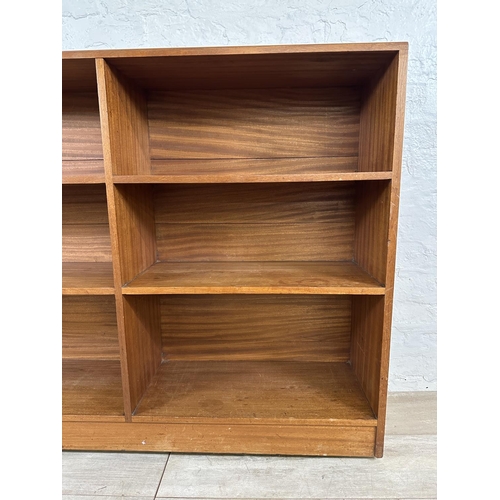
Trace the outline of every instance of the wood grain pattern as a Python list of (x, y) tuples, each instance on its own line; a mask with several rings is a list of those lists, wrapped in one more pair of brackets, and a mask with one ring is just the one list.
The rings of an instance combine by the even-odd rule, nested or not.
[(151, 160), (151, 172), (155, 177), (166, 176), (174, 181), (207, 182), (265, 182), (300, 181), (300, 178), (322, 180), (332, 176), (357, 172), (357, 156), (350, 157), (284, 158), (220, 159), (189, 159)]
[(121, 271), (118, 278), (122, 285), (129, 282), (135, 277), (153, 264), (156, 260), (156, 242), (154, 218), (153, 198), (150, 186), (121, 186), (113, 188), (115, 222), (117, 229), (117, 247)]
[(107, 131), (106, 139), (109, 150), (109, 160), (113, 174), (150, 174), (149, 142), (148, 133), (146, 98), (143, 91), (135, 86), (111, 66), (103, 61), (100, 67), (100, 92), (102, 96), (102, 107), (107, 119), (106, 127)]
[(80, 186), (68, 186), (64, 185), (62, 188), (62, 224), (76, 225), (80, 224), (89, 225), (101, 224), (108, 225), (108, 219), (106, 195), (105, 187), (102, 185)]
[(333, 89), (291, 89), (269, 90), (151, 92), (148, 101), (151, 159), (186, 158), (261, 158), (286, 157), (357, 156), (359, 129), (359, 97), (356, 91), (348, 88)]
[(155, 424), (137, 423), (131, 424), (82, 422), (63, 422), (63, 450), (101, 450), (159, 452), (167, 450), (172, 452), (211, 453), (228, 453), (338, 456), (359, 456), (372, 457), (375, 434), (375, 427), (307, 426), (246, 424), (242, 425), (178, 424)]
[(378, 415), (380, 395), (380, 380), (382, 337), (384, 322), (384, 297), (375, 297), (359, 296), (352, 299), (352, 327), (351, 360), (353, 370), (359, 381), (375, 415)]
[(62, 160), (62, 184), (91, 184), (104, 183), (105, 179), (104, 176), (104, 171), (103, 160)]
[(63, 94), (69, 92), (97, 92), (97, 84), (94, 58), (87, 52), (83, 58), (74, 59), (66, 58), (63, 52), (62, 65), (62, 88)]
[(176, 223), (220, 224), (225, 223), (261, 223), (270, 224), (289, 223), (340, 222), (354, 218), (355, 207), (354, 202), (355, 184), (350, 182), (342, 183), (286, 184), (274, 183), (259, 185), (237, 184), (225, 186), (199, 184), (172, 186), (165, 185), (155, 186), (154, 194), (155, 202), (155, 224)]
[(158, 258), (163, 261), (191, 262), (206, 261), (254, 261), (258, 262), (269, 261), (307, 261), (350, 260), (352, 255), (352, 242), (353, 224), (348, 221), (340, 221), (336, 224), (276, 224), (161, 224), (157, 225)]
[[(363, 180), (383, 180), (392, 178), (392, 172), (312, 172), (294, 173), (270, 174), (238, 173), (218, 173), (214, 174), (210, 173), (193, 174), (189, 173), (169, 174), (126, 176), (114, 176), (112, 181), (116, 184), (156, 184), (160, 183), (175, 184), (196, 184), (200, 183), (205, 184), (215, 183), (220, 184), (243, 183), (261, 183), (278, 182), (282, 183), (301, 182), (307, 182), (311, 183), (320, 182), (354, 181)], [(190, 172), (189, 167), (184, 170)]]
[(225, 424), (247, 423), (280, 424), (306, 423), (311, 425), (322, 423), (332, 425), (336, 420), (338, 425), (377, 425), (371, 409), (348, 363), (259, 361), (169, 361), (162, 364), (133, 417), (133, 421), (193, 422), (214, 423), (219, 419)]
[(111, 262), (111, 255), (109, 229), (107, 225), (87, 225), (81, 224), (79, 225), (63, 225), (62, 233), (63, 253), (63, 258), (65, 262)]
[(171, 296), (161, 297), (161, 318), (163, 357), (168, 360), (195, 360), (230, 361), (240, 360), (337, 361), (349, 361), (350, 355), (351, 297), (293, 296), (203, 296)]
[(387, 394), (389, 371), (390, 345), (392, 318), (396, 253), (399, 203), (404, 124), (408, 52), (407, 49), (400, 51), (391, 64), (393, 67), (397, 66), (397, 71), (391, 69), (397, 78), (395, 113), (394, 150), (392, 156), (392, 169), (394, 176), (391, 185), (387, 257), (386, 276), (385, 282), (388, 288), (388, 292), (385, 298), (384, 321), (384, 327), (382, 335), (381, 362), (380, 393), (378, 414), (380, 423), (377, 431), (375, 457), (383, 457)]
[(158, 259), (162, 261), (306, 261), (352, 260), (354, 232), (354, 185), (350, 183), (335, 184), (321, 183), (308, 186), (300, 184), (231, 185), (222, 187), (215, 185), (155, 186), (155, 213)]
[(119, 360), (119, 355), (115, 301), (114, 297), (67, 296), (62, 298), (62, 358), (87, 359), (98, 359)]
[(386, 274), (390, 216), (390, 205), (391, 187), (390, 182), (377, 181), (372, 183), (367, 182), (357, 183), (356, 204), (356, 217), (354, 247), (354, 260), (380, 283), (385, 284)]
[[(378, 387), (379, 395), (373, 400), (379, 407), (375, 410), (379, 418), (376, 457), (382, 456), (389, 359), (390, 333), (396, 248), (397, 218), (399, 202), (399, 191), (401, 164), (407, 55), (407, 48), (397, 53), (386, 69), (379, 74), (366, 88), (362, 106), (360, 125), (359, 171), (393, 171), (393, 181), (382, 188), (380, 183), (368, 192), (366, 185), (359, 188), (355, 249), (355, 260), (379, 281), (387, 285), (388, 292), (383, 315), (383, 328), (374, 354), (380, 361), (380, 366), (376, 370), (371, 366), (372, 374), (379, 375), (377, 381), (369, 382)], [(373, 354), (367, 353), (370, 358)]]
[[(408, 42), (390, 42), (376, 42), (312, 44), (247, 45), (241, 46), (216, 46), (194, 47), (150, 48), (79, 50), (72, 50), (62, 51), (62, 60), (78, 60), (98, 57), (123, 59), (132, 58), (142, 59), (160, 57), (167, 57), (178, 58), (182, 56), (198, 57), (202, 56), (210, 62), (209, 56), (257, 55), (268, 54), (284, 57), (304, 54), (308, 57), (307, 61), (317, 61), (323, 59), (316, 59), (312, 56), (330, 56), (335, 59), (339, 55), (346, 55), (352, 58), (362, 55), (364, 63), (373, 62), (385, 52), (391, 57), (394, 52), (407, 50)], [(241, 63), (246, 62), (244, 58), (240, 58)]]
[[(118, 339), (120, 354), (121, 377), (123, 394), (124, 417), (126, 421), (130, 423), (133, 408), (131, 406), (131, 391), (128, 362), (124, 307), (121, 291), (123, 265), (120, 252), (119, 229), (128, 229), (127, 222), (119, 217), (117, 211), (115, 191), (112, 182), (116, 151), (115, 144), (120, 142), (122, 129), (112, 127), (120, 117), (126, 106), (120, 106), (117, 100), (118, 89), (117, 84), (105, 62), (101, 57), (94, 61), (98, 88), (99, 107), (101, 119), (106, 193), (108, 200), (108, 212), (110, 231), (111, 251), (113, 263), (113, 277), (115, 288)], [(124, 116), (122, 121), (127, 122)], [(118, 135), (118, 139), (114, 136)]]
[(359, 171), (381, 171), (392, 170), (392, 160), (394, 152), (394, 143), (396, 116), (397, 76), (398, 66), (393, 61), (385, 71), (381, 71), (378, 77), (373, 79), (372, 83), (366, 86), (361, 110), (359, 144)]
[(353, 295), (357, 294), (382, 295), (386, 292), (380, 284), (354, 263), (350, 262), (210, 262), (172, 263), (158, 262), (122, 289), (123, 294), (132, 295), (159, 294), (226, 294), (230, 293), (271, 294), (338, 294)]
[(141, 296), (137, 297), (123, 297), (124, 326), (127, 366), (128, 370), (128, 384), (130, 392), (130, 405), (133, 412), (150, 383), (161, 362), (161, 333), (159, 303), (159, 297)]
[(105, 191), (104, 186), (98, 185), (84, 185), (74, 186), (64, 185), (62, 191), (62, 254), (63, 262), (111, 262), (111, 248)]
[(63, 359), (62, 366), (62, 407), (63, 419), (72, 420), (112, 419), (116, 421), (123, 421), (123, 402), (121, 381), (120, 362), (115, 360), (87, 360)]
[(98, 103), (97, 95), (95, 92), (87, 93), (75, 93), (63, 93), (62, 100), (62, 156), (63, 160), (94, 160), (103, 158), (102, 144)]
[(62, 295), (113, 295), (115, 290), (113, 280), (113, 271), (111, 262), (62, 262)]

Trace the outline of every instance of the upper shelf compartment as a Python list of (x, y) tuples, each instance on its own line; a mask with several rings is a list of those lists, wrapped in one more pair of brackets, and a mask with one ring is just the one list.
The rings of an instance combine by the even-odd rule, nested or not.
[(394, 132), (397, 71), (397, 50), (354, 51), (326, 45), (323, 52), (316, 48), (297, 53), (256, 51), (237, 56), (229, 50), (209, 51), (204, 55), (191, 55), (190, 51), (164, 51), (150, 57), (109, 57), (97, 61), (99, 83), (107, 120), (103, 131), (109, 139), (114, 183), (210, 183), (245, 182), (293, 182), (392, 179), (391, 138)]
[(62, 109), (62, 179), (65, 184), (104, 183), (103, 153), (95, 65), (94, 60), (63, 60)]

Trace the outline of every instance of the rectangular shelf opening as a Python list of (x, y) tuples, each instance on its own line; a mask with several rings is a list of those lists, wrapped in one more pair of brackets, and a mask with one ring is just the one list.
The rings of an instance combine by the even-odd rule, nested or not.
[(62, 180), (64, 184), (104, 183), (104, 168), (100, 118), (95, 67), (91, 62), (86, 60), (76, 61), (63, 61), (62, 106)]
[[(193, 74), (188, 67), (191, 57), (161, 58), (106, 58), (103, 72), (106, 83), (107, 106), (113, 111), (109, 129), (115, 131), (116, 138), (111, 138), (111, 148), (117, 161), (113, 163), (114, 183), (144, 182), (186, 183), (277, 182), (304, 182), (391, 178), (391, 169), (386, 162), (367, 158), (360, 143), (370, 125), (369, 120), (373, 82), (394, 58), (395, 52), (379, 53), (376, 58), (350, 54), (315, 54), (309, 62), (306, 55), (288, 54), (273, 55), (257, 54), (248, 59), (249, 67), (237, 58), (220, 55), (209, 57), (210, 65), (200, 57), (196, 63), (204, 65), (204, 72)], [(133, 116), (135, 129), (131, 130), (120, 121), (120, 115)], [(343, 70), (349, 66), (348, 76)]]
[(114, 294), (114, 289), (110, 235), (107, 208), (105, 185), (62, 185), (62, 241), (63, 245), (62, 282), (63, 294)]
[(124, 421), (123, 398), (115, 303), (114, 297), (84, 296), (62, 296), (62, 373), (63, 379), (62, 396), (63, 420), (93, 420)]
[[(161, 363), (134, 413), (133, 422), (216, 423), (220, 418), (226, 423), (252, 423), (293, 425), (300, 424), (329, 425), (376, 426), (376, 418), (350, 363), (352, 346), (351, 311), (356, 298), (348, 296), (274, 295), (166, 295), (158, 297), (125, 297), (126, 309), (134, 310), (140, 323), (152, 325), (148, 334), (161, 349)], [(147, 319), (153, 302), (157, 302), (159, 322)]]
[[(334, 183), (293, 183), (238, 184), (128, 185), (115, 186), (118, 210), (128, 210), (136, 222), (126, 230), (135, 241), (148, 241), (148, 255), (142, 264), (123, 276), (123, 294), (204, 293), (249, 293), (384, 294), (384, 247), (387, 241), (390, 180)], [(122, 247), (123, 269), (132, 260), (127, 254), (135, 251), (131, 241)], [(377, 266), (362, 264), (364, 253), (377, 261)]]

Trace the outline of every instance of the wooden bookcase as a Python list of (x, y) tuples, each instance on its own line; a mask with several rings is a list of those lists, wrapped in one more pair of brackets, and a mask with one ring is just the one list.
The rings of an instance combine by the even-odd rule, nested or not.
[(63, 449), (359, 456), (383, 456), (407, 60), (407, 43), (351, 44), (63, 52), (62, 183)]

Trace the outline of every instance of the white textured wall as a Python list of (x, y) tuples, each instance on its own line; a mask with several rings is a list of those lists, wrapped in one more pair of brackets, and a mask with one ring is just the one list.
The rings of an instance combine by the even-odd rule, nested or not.
[(436, 85), (436, 0), (291, 0), (287, 1), (249, 0), (63, 0), (62, 26), (63, 50), (86, 49), (237, 45), (389, 41), (409, 41), (409, 63), (403, 168), (402, 179), (390, 377), (389, 388), (396, 391), (415, 390), (436, 390)]

